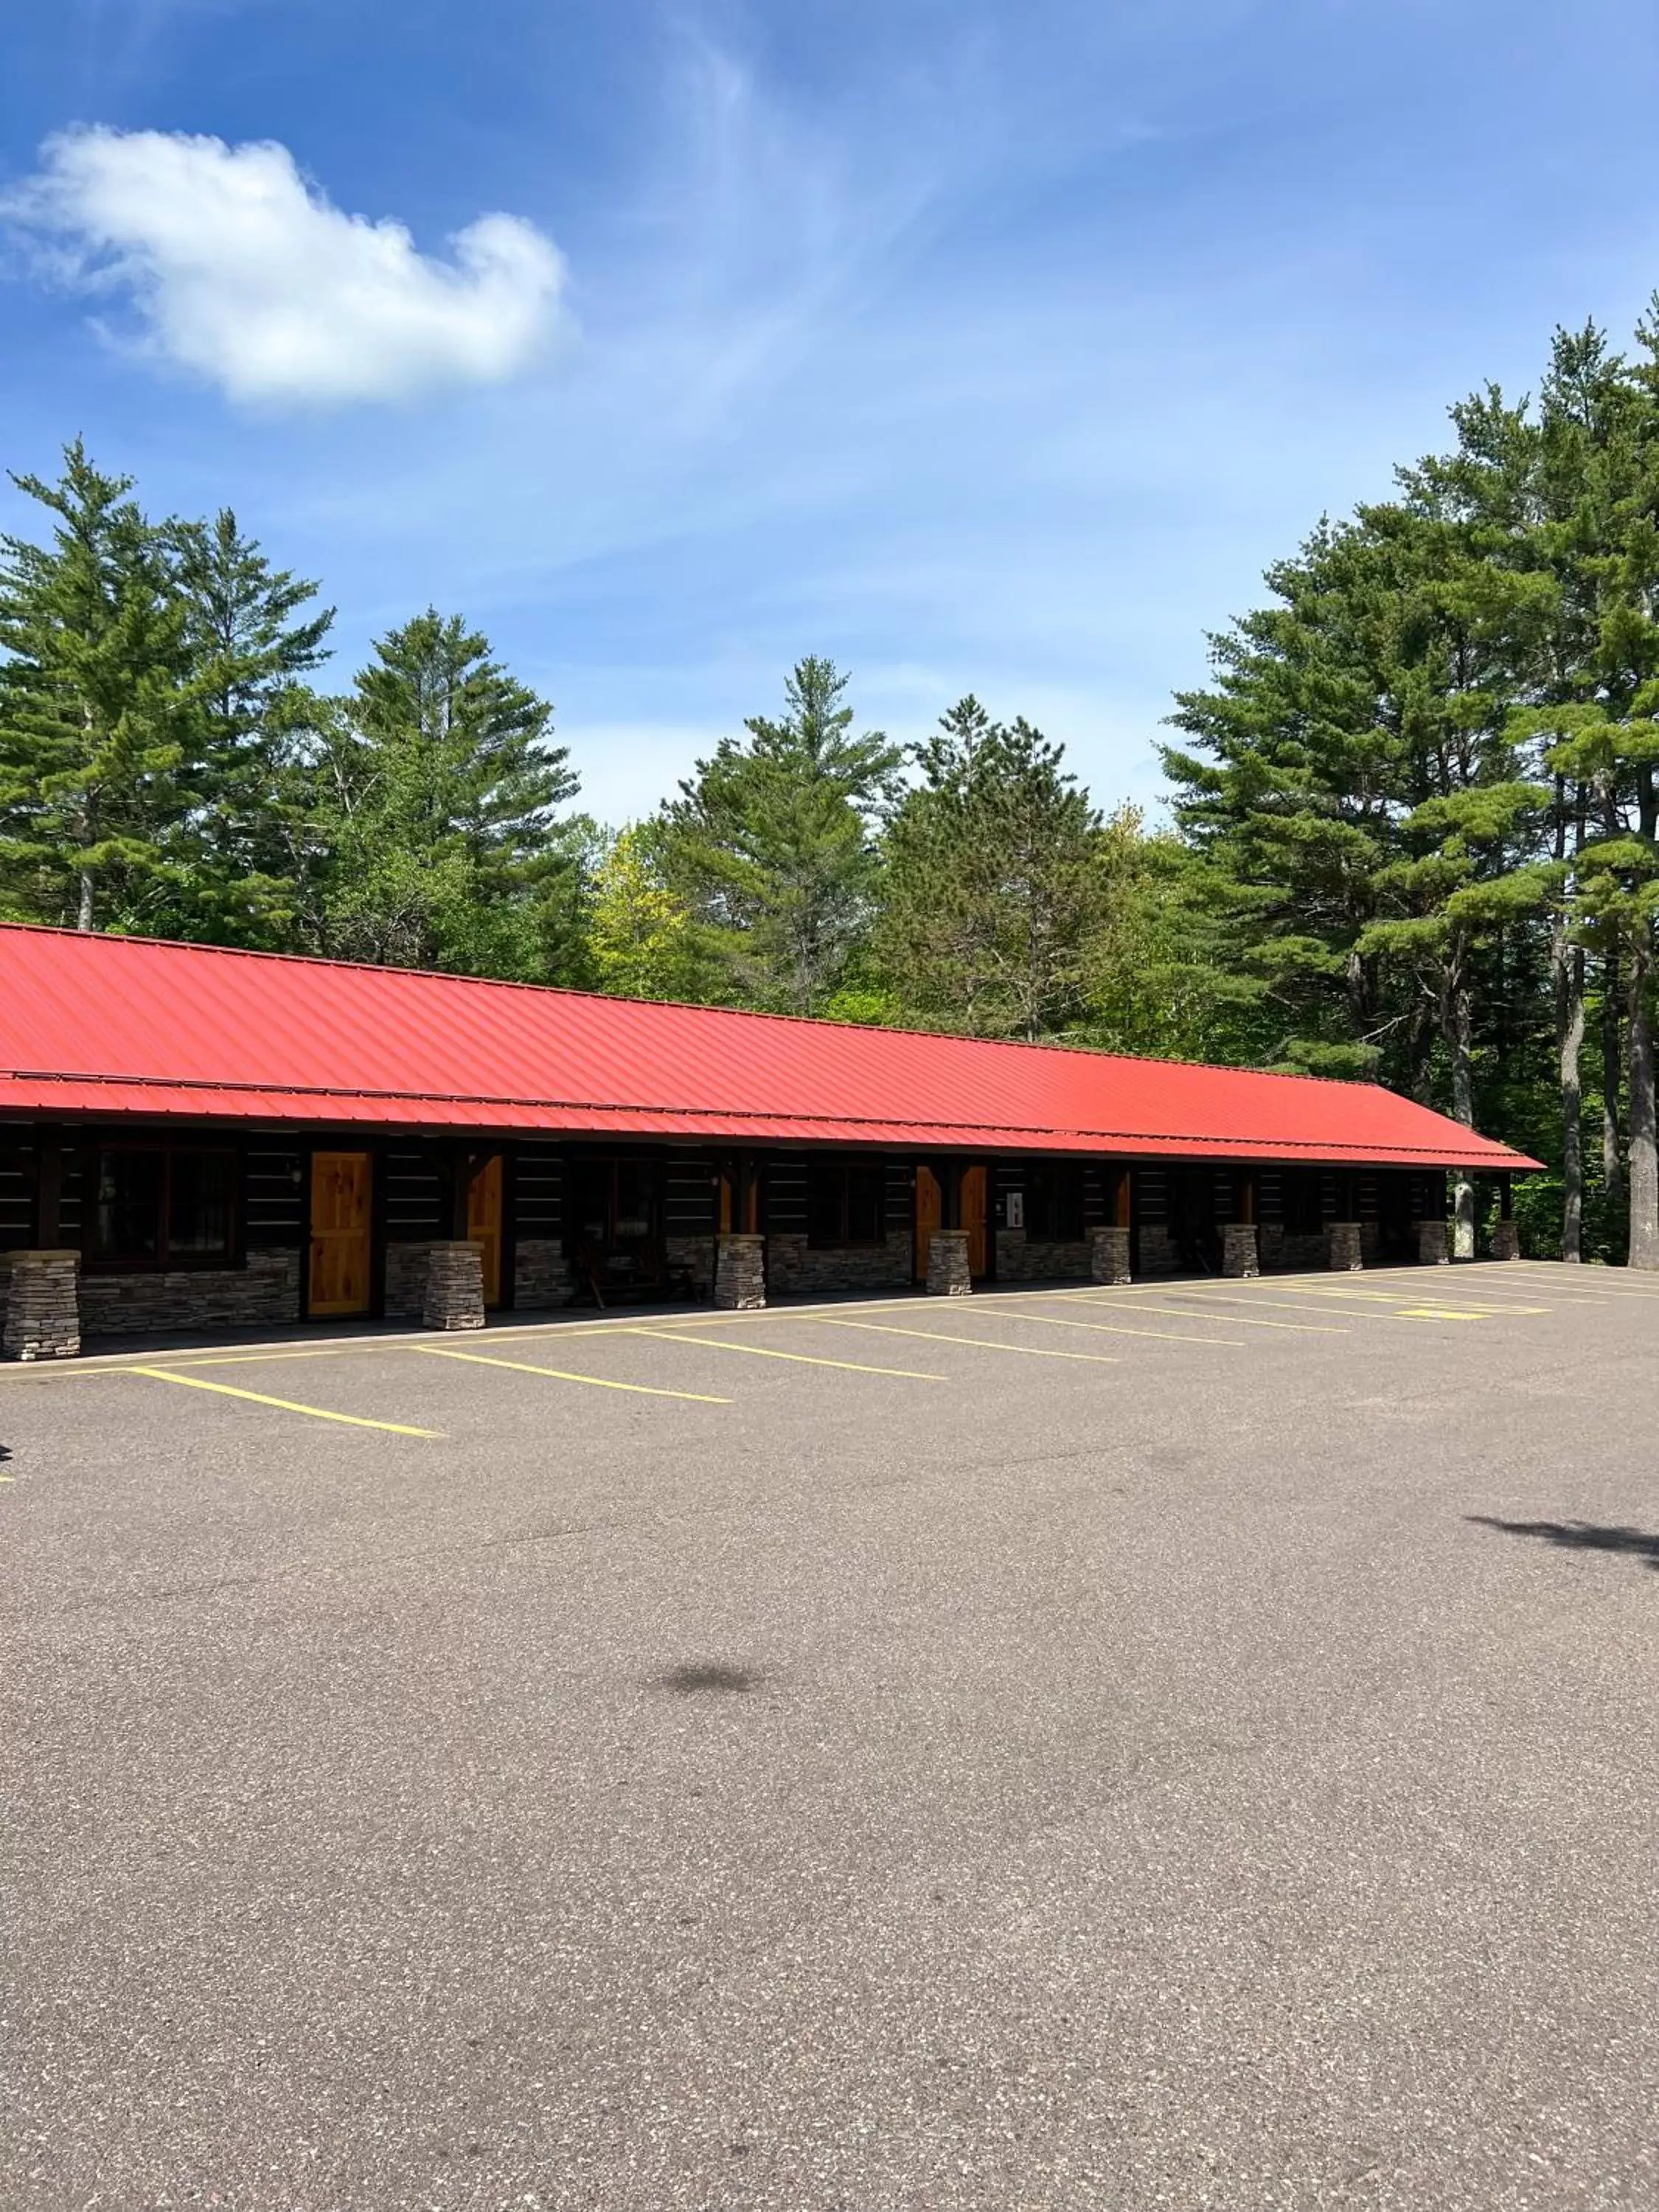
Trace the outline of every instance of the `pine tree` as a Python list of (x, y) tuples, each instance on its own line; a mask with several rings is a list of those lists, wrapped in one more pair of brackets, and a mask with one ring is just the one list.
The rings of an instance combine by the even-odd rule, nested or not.
[(9, 536), (0, 545), (0, 892), (12, 917), (104, 928), (144, 927), (166, 907), (168, 872), (184, 860), (178, 839), (201, 732), (201, 699), (191, 683), (186, 608), (173, 582), (161, 537), (127, 496), (132, 480), (102, 475), (78, 441), (65, 449), (64, 475), (55, 485), (27, 475), (12, 480), (54, 518), (49, 545)]
[(327, 854), (316, 927), (329, 948), (378, 961), (526, 978), (556, 975), (577, 902), (582, 824), (560, 821), (556, 810), (577, 790), (565, 749), (549, 743), (552, 708), (493, 660), (486, 638), (432, 610), (377, 641), (375, 660), (357, 677), (355, 695), (322, 729), (309, 767), (315, 805), (312, 836)]
[(787, 684), (784, 717), (749, 719), (747, 742), (725, 738), (663, 812), (661, 855), (669, 883), (689, 903), (706, 948), (726, 971), (728, 995), (762, 1006), (804, 1014), (819, 1013), (833, 998), (866, 922), (878, 872), (872, 819), (890, 794), (902, 755), (879, 732), (854, 734), (854, 711), (843, 702), (849, 681), (829, 659), (810, 657), (798, 663)]
[(1085, 954), (1101, 900), (1102, 824), (1090, 799), (1063, 765), (1063, 750), (1022, 719), (1005, 727), (969, 695), (942, 718), (938, 732), (914, 750), (920, 780), (895, 811), (884, 842), (884, 875), (874, 945), (876, 959), (896, 1001), (909, 1019), (981, 1035), (1036, 1037), (1065, 1028), (1082, 1014)]
[(185, 641), (204, 712), (202, 754), (191, 781), (189, 830), (192, 859), (171, 933), (258, 945), (283, 942), (295, 913), (294, 854), (283, 806), (288, 770), (300, 753), (314, 711), (306, 680), (325, 663), (333, 610), (305, 612), (319, 586), (271, 566), (257, 542), (244, 537), (228, 507), (207, 522), (174, 521), (167, 532), (176, 586), (186, 609)]

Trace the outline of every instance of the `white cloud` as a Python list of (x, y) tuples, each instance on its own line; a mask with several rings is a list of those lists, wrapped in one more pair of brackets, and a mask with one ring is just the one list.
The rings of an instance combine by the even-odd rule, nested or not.
[(328, 404), (403, 398), (450, 385), (503, 381), (525, 368), (547, 344), (558, 322), (564, 263), (550, 240), (526, 220), (501, 213), (486, 213), (453, 236), (449, 261), (420, 253), (402, 223), (345, 214), (301, 174), (288, 149), (272, 142), (230, 146), (216, 137), (83, 126), (48, 139), (40, 171), (3, 202), (4, 214), (36, 244), (43, 269), (80, 290), (125, 295), (138, 318), (133, 341), (143, 352), (209, 379), (240, 403)]

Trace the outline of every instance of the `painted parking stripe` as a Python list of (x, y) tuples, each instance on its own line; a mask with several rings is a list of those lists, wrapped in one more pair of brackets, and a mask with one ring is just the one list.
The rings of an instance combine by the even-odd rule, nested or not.
[(1320, 1299), (1358, 1301), (1394, 1308), (1433, 1305), (1455, 1309), (1461, 1318), (1515, 1313), (1537, 1316), (1547, 1313), (1548, 1308), (1534, 1305), (1518, 1305), (1506, 1299), (1497, 1305), (1481, 1305), (1478, 1291), (1468, 1297), (1454, 1291), (1443, 1300), (1426, 1286), (1395, 1290), (1332, 1287), (1328, 1291), (1316, 1285), (1310, 1286), (1309, 1294)]
[[(1155, 1329), (1138, 1328), (1126, 1325), (1082, 1322), (1042, 1314), (1032, 1313), (1021, 1316), (1035, 1324), (1072, 1328), (1101, 1333), (1246, 1349), (1245, 1340)], [(1224, 1326), (1233, 1316), (1218, 1317), (1218, 1326)], [(1191, 1317), (1201, 1320), (1206, 1317), (1196, 1314)]]
[(933, 1382), (942, 1382), (949, 1379), (942, 1376), (810, 1355), (744, 1344), (708, 1335), (690, 1336), (682, 1332), (658, 1330), (635, 1325), (629, 1328), (627, 1333), (667, 1341), (691, 1345), (699, 1349), (716, 1348), (729, 1352), (799, 1364)]
[(441, 1437), (441, 1432), (327, 1409), (213, 1382), (197, 1376), (151, 1366), (134, 1366), (118, 1370), (252, 1402), (328, 1422), (429, 1439)]
[(550, 1377), (562, 1381), (627, 1393), (725, 1406), (734, 1402), (722, 1396), (641, 1384), (555, 1369), (546, 1366), (434, 1346), (419, 1346), (410, 1348), (423, 1355)]
[[(1355, 1303), (1362, 1294), (1334, 1292), (1328, 1296), (1316, 1288), (1302, 1297), (1284, 1297), (1253, 1293), (1231, 1293), (1206, 1290), (1182, 1294), (1197, 1302), (1272, 1306), (1277, 1309), (1310, 1313), (1341, 1313), (1347, 1321), (1380, 1321), (1397, 1317), (1397, 1307), (1386, 1304), (1380, 1311), (1376, 1304)], [(1239, 1321), (1239, 1316), (1231, 1311), (1224, 1317), (1230, 1322)], [(1339, 1302), (1345, 1295), (1351, 1302), (1346, 1305)]]
[[(1231, 1324), (1297, 1333), (1348, 1334), (1352, 1331), (1343, 1323), (1287, 1322), (1267, 1320), (1249, 1320), (1234, 1313), (1223, 1317)], [(1193, 1314), (1190, 1306), (1139, 1303), (1133, 1310), (1185, 1318), (1200, 1317)], [(1228, 1293), (1207, 1293), (1216, 1300), (1239, 1305), (1249, 1305), (1262, 1302), (1246, 1295), (1230, 1297)], [(1110, 1306), (1109, 1296), (1103, 1294), (1098, 1297), (1085, 1293), (1077, 1301), (1094, 1307)], [(1165, 1295), (1182, 1296), (1188, 1294), (1176, 1292)]]
[(823, 1325), (921, 1339), (945, 1344), (957, 1344), (1028, 1356), (1082, 1361), (1092, 1364), (1121, 1364), (1115, 1356), (1073, 1352), (1054, 1347), (1023, 1346), (996, 1340), (960, 1335), (954, 1332), (941, 1332), (886, 1324), (814, 1316)]

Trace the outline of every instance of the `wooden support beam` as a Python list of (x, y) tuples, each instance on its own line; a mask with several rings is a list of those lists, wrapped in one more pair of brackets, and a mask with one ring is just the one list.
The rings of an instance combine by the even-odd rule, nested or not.
[[(34, 1224), (34, 1245), (39, 1249), (59, 1249), (62, 1240), (63, 1131), (57, 1124), (43, 1124), (37, 1128)], [(83, 1197), (83, 1206), (95, 1203), (95, 1193), (88, 1191)]]

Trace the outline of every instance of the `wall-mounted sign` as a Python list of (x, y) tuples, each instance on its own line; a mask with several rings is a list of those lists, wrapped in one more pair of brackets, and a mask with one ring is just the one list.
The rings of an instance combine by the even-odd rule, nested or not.
[(1012, 1230), (1024, 1229), (1024, 1193), (1018, 1191), (1011, 1191), (1006, 1194), (1006, 1225)]

